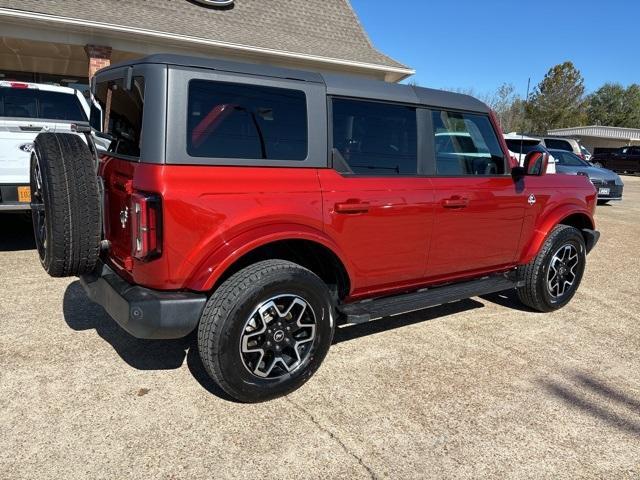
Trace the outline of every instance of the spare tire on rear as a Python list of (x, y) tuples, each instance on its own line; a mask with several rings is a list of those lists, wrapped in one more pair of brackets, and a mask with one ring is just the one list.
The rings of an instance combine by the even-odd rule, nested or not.
[(53, 277), (62, 277), (82, 275), (94, 270), (98, 259), (101, 236), (100, 201), (95, 160), (87, 145), (79, 135), (67, 133), (40, 133), (35, 140), (31, 158), (30, 175), (32, 198), (32, 218), (37, 249), (44, 269)]

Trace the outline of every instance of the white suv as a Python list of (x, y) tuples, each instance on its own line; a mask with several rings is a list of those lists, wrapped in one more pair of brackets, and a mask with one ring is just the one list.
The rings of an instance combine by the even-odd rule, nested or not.
[(578, 156), (584, 160), (589, 161), (592, 155), (586, 148), (579, 143), (579, 141), (571, 138), (549, 137), (543, 137), (542, 141), (547, 149), (554, 150), (563, 150), (571, 152)]
[(41, 132), (75, 132), (78, 124), (87, 125), (90, 111), (87, 102), (80, 92), (72, 88), (41, 84), (10, 81), (0, 81), (0, 211), (30, 210), (29, 165), (34, 138)]

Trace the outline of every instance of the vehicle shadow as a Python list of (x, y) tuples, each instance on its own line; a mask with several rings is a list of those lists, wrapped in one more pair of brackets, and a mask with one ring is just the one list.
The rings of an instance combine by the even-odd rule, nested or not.
[(30, 250), (35, 249), (35, 244), (30, 217), (22, 213), (12, 214), (0, 214), (0, 251), (11, 251)]
[[(618, 429), (640, 438), (640, 399), (634, 398), (623, 390), (610, 385), (604, 381), (582, 372), (577, 371), (568, 375), (564, 381), (546, 380), (541, 380), (540, 383), (547, 393), (562, 400), (570, 406), (580, 410)], [(617, 413), (610, 407), (615, 405), (620, 409)], [(627, 413), (619, 413), (620, 410), (625, 411)]]
[[(95, 330), (98, 335), (107, 342), (128, 365), (139, 370), (168, 370), (180, 368), (186, 360), (188, 369), (195, 379), (205, 390), (224, 400), (233, 401), (208, 375), (198, 353), (196, 332), (182, 339), (170, 340), (144, 340), (133, 337), (120, 327), (105, 311), (102, 307), (92, 302), (86, 295), (79, 282), (75, 281), (68, 286), (64, 294), (63, 303), (64, 319), (68, 326), (75, 331)], [(337, 329), (332, 343), (337, 344), (370, 335), (440, 318), (483, 307), (482, 303), (472, 299), (460, 301), (374, 321), (363, 324), (345, 326)]]
[(86, 295), (79, 282), (75, 281), (68, 286), (64, 294), (63, 303), (64, 320), (70, 328), (77, 331), (95, 330), (98, 335), (107, 342), (128, 365), (139, 370), (168, 370), (180, 368), (186, 359), (189, 371), (200, 385), (209, 392), (225, 400), (234, 401), (208, 375), (198, 353), (196, 343), (196, 332), (182, 339), (170, 340), (144, 340), (133, 337), (124, 330), (106, 313), (102, 307), (92, 302)]
[(337, 328), (334, 335), (333, 344), (349, 341), (362, 337), (432, 320), (467, 311), (484, 307), (482, 303), (472, 299), (467, 299), (451, 303), (432, 307), (404, 314), (372, 321), (360, 324), (347, 325)]
[(540, 313), (535, 310), (528, 307), (521, 303), (518, 297), (515, 289), (511, 289), (491, 294), (481, 296), (482, 299), (495, 304), (514, 310), (532, 313)]

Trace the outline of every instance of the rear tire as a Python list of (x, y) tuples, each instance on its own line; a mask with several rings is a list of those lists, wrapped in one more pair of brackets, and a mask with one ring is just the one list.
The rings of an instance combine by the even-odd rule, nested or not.
[(42, 266), (52, 277), (63, 277), (80, 275), (94, 271), (98, 257), (101, 235), (99, 194), (97, 176), (95, 169), (95, 161), (87, 146), (79, 136), (74, 134), (42, 133), (35, 138), (30, 168), (32, 200), (32, 219), (36, 244)]
[(557, 225), (549, 235), (536, 257), (528, 264), (519, 268), (519, 279), (524, 281), (525, 285), (517, 289), (518, 296), (521, 302), (533, 309), (542, 312), (548, 312), (563, 308), (573, 297), (581, 281), (586, 264), (586, 248), (584, 238), (579, 230), (573, 227), (565, 225)]
[(598, 200), (597, 203), (597, 205), (607, 205), (609, 202), (609, 200)]
[(201, 318), (198, 330), (198, 347), (205, 368), (213, 380), (230, 396), (242, 402), (261, 402), (288, 394), (303, 385), (317, 370), (325, 357), (331, 344), (335, 326), (335, 318), (329, 290), (322, 280), (310, 271), (294, 263), (282, 260), (267, 260), (249, 266), (230, 277), (216, 290), (207, 303)]

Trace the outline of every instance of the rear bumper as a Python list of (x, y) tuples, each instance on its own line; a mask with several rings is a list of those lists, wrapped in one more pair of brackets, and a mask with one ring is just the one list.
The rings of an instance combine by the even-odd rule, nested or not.
[(104, 308), (107, 312), (122, 328), (135, 337), (146, 339), (173, 339), (187, 336), (196, 328), (207, 299), (206, 295), (188, 292), (167, 292), (153, 290), (130, 284), (101, 262), (92, 274), (82, 276), (79, 280), (90, 299)]
[(30, 203), (22, 202), (18, 202), (18, 187), (29, 186), (26, 184), (2, 184), (0, 187), (0, 212), (23, 211), (30, 210)]

